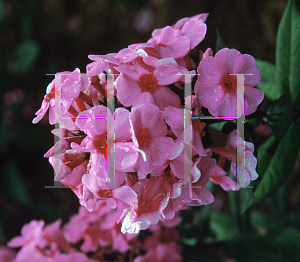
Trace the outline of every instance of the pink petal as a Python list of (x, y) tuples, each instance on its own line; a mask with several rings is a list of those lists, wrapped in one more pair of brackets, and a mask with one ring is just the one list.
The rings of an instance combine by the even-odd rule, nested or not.
[(181, 29), (182, 34), (188, 37), (190, 41), (190, 49), (194, 49), (204, 38), (207, 30), (207, 27), (205, 23), (204, 23), (200, 20), (189, 20), (188, 22), (184, 24), (184, 25)]

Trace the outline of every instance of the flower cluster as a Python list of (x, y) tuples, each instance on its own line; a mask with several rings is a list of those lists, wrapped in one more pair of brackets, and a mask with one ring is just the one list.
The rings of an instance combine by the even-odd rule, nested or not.
[(150, 227), (146, 235), (142, 237), (135, 234), (122, 234), (119, 218), (123, 210), (122, 203), (119, 203), (118, 207), (114, 209), (108, 206), (103, 202), (99, 201), (93, 212), (89, 212), (85, 207), (80, 207), (78, 214), (71, 217), (70, 221), (61, 228), (61, 221), (58, 220), (46, 226), (43, 220), (38, 221), (34, 220), (29, 223), (24, 225), (21, 231), (21, 236), (14, 237), (7, 245), (12, 248), (21, 247), (17, 254), (11, 249), (0, 247), (0, 254), (1, 262), (70, 262), (76, 261), (80, 262), (113, 261), (132, 261), (136, 262), (157, 261), (166, 261), (166, 257), (172, 261), (182, 261), (181, 252), (181, 247), (177, 242), (180, 238), (179, 233), (175, 227), (182, 219), (177, 215), (174, 219), (162, 222)]
[[(244, 105), (245, 115), (252, 114), (263, 99), (263, 92), (253, 87), (260, 82), (260, 73), (252, 56), (242, 54), (236, 50), (225, 48), (220, 50), (214, 55), (210, 48), (195, 57), (196, 47), (204, 38), (207, 30), (205, 22), (208, 14), (201, 14), (190, 18), (183, 18), (173, 25), (154, 30), (147, 43), (134, 44), (116, 53), (104, 55), (90, 55), (91, 63), (86, 66), (86, 73), (81, 73), (79, 69), (69, 72), (58, 73), (49, 85), (41, 107), (37, 112), (33, 123), (38, 123), (49, 108), (49, 124), (60, 124), (52, 133), (61, 139), (45, 155), (49, 160), (55, 171), (55, 180), (71, 188), (88, 211), (93, 212), (104, 203), (112, 208), (117, 208), (112, 221), (119, 220), (121, 233), (136, 233), (162, 221), (173, 219), (177, 211), (193, 206), (207, 205), (214, 201), (214, 197), (206, 187), (208, 180), (221, 185), (224, 190), (237, 190), (248, 185), (250, 181), (257, 178), (256, 168), (256, 159), (253, 155), (253, 144), (247, 143), (246, 159), (248, 163), (242, 172), (235, 172), (236, 162), (236, 150), (241, 144), (241, 138), (232, 133), (225, 148), (213, 147), (203, 143), (203, 139), (207, 136), (206, 123), (199, 119), (206, 112), (217, 118), (238, 117), (238, 108)], [(91, 229), (84, 239), (82, 249), (95, 251), (98, 243), (105, 245), (109, 237), (103, 238), (103, 231)], [(245, 101), (238, 101), (236, 74), (245, 74)], [(125, 239), (110, 227), (111, 232), (118, 241), (113, 244), (115, 249), (121, 250), (127, 248)], [(231, 161), (231, 170), (238, 178), (239, 184), (230, 179), (223, 169), (226, 158)], [(182, 91), (187, 77), (193, 86), (190, 95), (184, 97)], [(79, 241), (78, 236), (71, 229), (68, 237), (72, 241)], [(212, 156), (213, 152), (221, 155), (218, 165)], [(153, 249), (165, 249), (165, 246), (158, 246)]]

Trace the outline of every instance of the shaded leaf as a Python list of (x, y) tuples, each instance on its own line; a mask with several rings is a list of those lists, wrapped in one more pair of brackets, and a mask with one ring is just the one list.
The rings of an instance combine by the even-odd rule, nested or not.
[(298, 111), (300, 108), (300, 102), (299, 104), (300, 96), (300, 14), (297, 7), (295, 0), (290, 0), (287, 6), (278, 28), (276, 55), (276, 61), (277, 75), (278, 83), (281, 89), (282, 93), (290, 94), (292, 99), (293, 104)]
[(274, 101), (272, 105), (268, 108), (267, 113), (267, 115), (265, 119), (266, 123), (270, 126), (273, 132), (277, 138), (281, 138), (286, 132), (292, 123), (293, 121), (294, 113), (293, 111), (290, 97), (286, 94), (283, 94), (278, 100)]
[(215, 50), (215, 52), (216, 54), (219, 50), (224, 48), (228, 46), (226, 44), (225, 42), (221, 36), (218, 28), (217, 31), (217, 38)]
[(30, 205), (30, 198), (27, 186), (25, 181), (22, 176), (21, 172), (14, 161), (9, 161), (6, 165), (6, 167), (4, 177), (5, 188), (9, 192), (7, 192), (10, 196), (10, 197), (23, 205), (28, 206)]
[(39, 47), (37, 43), (31, 40), (24, 40), (18, 47), (16, 51), (15, 56), (13, 60), (13, 66), (12, 68), (15, 73), (25, 73), (29, 71), (33, 66), (39, 54)]
[(267, 98), (273, 101), (279, 98), (281, 94), (281, 91), (276, 81), (276, 69), (274, 64), (264, 61), (260, 60), (256, 60), (256, 64), (259, 69), (260, 69), (261, 77), (261, 81), (257, 86), (258, 88), (262, 90)]
[(251, 234), (245, 234), (237, 237), (230, 242), (230, 249), (231, 255), (235, 257), (237, 261), (250, 262), (278, 262), (285, 261), (284, 259), (282, 250), (278, 246), (277, 241), (273, 240), (273, 238), (267, 237)]
[(285, 229), (282, 233), (277, 236), (276, 235), (276, 240), (281, 244), (284, 254), (286, 260), (284, 261), (298, 261), (300, 256), (300, 232), (298, 229), (291, 227)]
[(212, 212), (211, 214), (210, 223), (210, 229), (216, 236), (216, 240), (221, 241), (225, 241), (230, 240), (235, 236), (238, 234), (238, 229), (235, 222), (233, 218), (223, 213)]
[(251, 202), (244, 207), (242, 211), (246, 210), (250, 207), (264, 200), (271, 195), (287, 180), (291, 173), (295, 164), (299, 152), (300, 142), (300, 122), (294, 122), (284, 136), (279, 144), (275, 153), (270, 162), (266, 171), (257, 187), (255, 189), (254, 196)]
[(276, 148), (276, 139), (274, 135), (273, 135), (267, 139), (258, 149), (258, 157), (257, 172), (260, 176), (264, 176), (263, 175), (267, 169), (272, 158), (275, 152)]

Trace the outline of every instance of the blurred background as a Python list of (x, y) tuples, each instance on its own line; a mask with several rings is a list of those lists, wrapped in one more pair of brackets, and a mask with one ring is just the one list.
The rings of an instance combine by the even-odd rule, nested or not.
[[(241, 53), (250, 54), (258, 59), (275, 63), (275, 42), (278, 25), (288, 0), (122, 0), (5, 0), (0, 0), (0, 131), (0, 244), (4, 244), (14, 236), (19, 235), (22, 225), (33, 219), (43, 219), (48, 223), (60, 217), (65, 221), (78, 210), (78, 198), (68, 189), (45, 189), (45, 186), (53, 185), (53, 172), (48, 160), (42, 157), (54, 143), (54, 138), (50, 132), (53, 127), (48, 124), (48, 115), (37, 125), (32, 124), (33, 115), (40, 107), (47, 86), (54, 78), (50, 75), (62, 71), (73, 71), (77, 66), (83, 73), (88, 62), (88, 54), (103, 54), (117, 52), (130, 44), (147, 41), (150, 37), (153, 29), (171, 25), (181, 18), (188, 17), (205, 12), (210, 12), (206, 23), (208, 27), (207, 36), (201, 44), (202, 51), (211, 46), (215, 50), (217, 29), (229, 48), (237, 48)], [(298, 215), (300, 210), (300, 167), (299, 160), (289, 181), (288, 208)]]

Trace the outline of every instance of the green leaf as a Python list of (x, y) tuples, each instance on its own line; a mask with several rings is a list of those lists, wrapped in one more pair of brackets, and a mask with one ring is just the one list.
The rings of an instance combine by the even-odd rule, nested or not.
[(291, 95), (293, 104), (296, 109), (300, 110), (300, 43), (300, 14), (297, 7), (295, 0), (290, 0), (287, 6), (283, 16), (279, 25), (277, 39), (276, 57), (277, 79), (282, 93), (286, 93)]
[(290, 97), (286, 94), (283, 94), (278, 100), (274, 101), (272, 105), (268, 108), (267, 113), (267, 115), (265, 119), (266, 123), (270, 126), (273, 132), (277, 138), (281, 138), (286, 132), (292, 123), (293, 121), (294, 113), (293, 111)]
[(20, 170), (14, 161), (10, 161), (6, 163), (5, 175), (3, 178), (5, 185), (6, 190), (7, 188), (7, 194), (9, 194), (11, 198), (15, 200), (25, 206), (29, 206), (30, 204), (30, 197), (29, 192)]
[(225, 42), (221, 36), (218, 28), (217, 31), (217, 38), (215, 50), (215, 53), (219, 51), (219, 50), (224, 48), (228, 46), (226, 44)]
[(298, 261), (300, 256), (300, 233), (298, 229), (296, 228), (290, 227), (288, 228), (287, 228), (280, 234), (276, 237), (277, 241), (281, 244), (286, 260), (284, 261)]
[(274, 154), (276, 149), (276, 139), (274, 135), (273, 135), (267, 139), (258, 149), (258, 156), (257, 161), (258, 159), (257, 169), (257, 173), (261, 176), (265, 173)]
[(39, 54), (39, 47), (37, 43), (31, 40), (24, 40), (18, 47), (15, 54), (12, 68), (15, 73), (25, 73), (29, 71), (33, 66)]
[(216, 240), (221, 241), (225, 241), (230, 240), (238, 234), (238, 229), (236, 224), (233, 218), (223, 213), (213, 212), (211, 214), (210, 226), (210, 230), (216, 235)]
[(262, 90), (267, 98), (273, 101), (279, 98), (281, 94), (281, 91), (276, 81), (276, 69), (274, 64), (264, 61), (260, 60), (256, 60), (256, 64), (260, 71), (261, 75), (261, 81), (257, 86), (258, 88)]
[(255, 230), (257, 232), (261, 235), (269, 235), (276, 234), (280, 225), (279, 221), (273, 217), (266, 214), (257, 210), (252, 209), (251, 212), (251, 225)]
[(278, 245), (277, 241), (269, 237), (265, 237), (257, 235), (251, 234), (244, 234), (234, 239), (230, 243), (230, 251), (231, 255), (235, 257), (237, 261), (250, 262), (279, 262), (284, 261), (283, 253), (281, 249)]
[(279, 144), (275, 153), (270, 162), (266, 171), (257, 187), (255, 188), (254, 195), (253, 199), (247, 205), (243, 210), (244, 211), (250, 207), (264, 200), (271, 195), (287, 180), (291, 173), (295, 164), (296, 160), (298, 156), (300, 144), (300, 122), (294, 122), (284, 136)]

